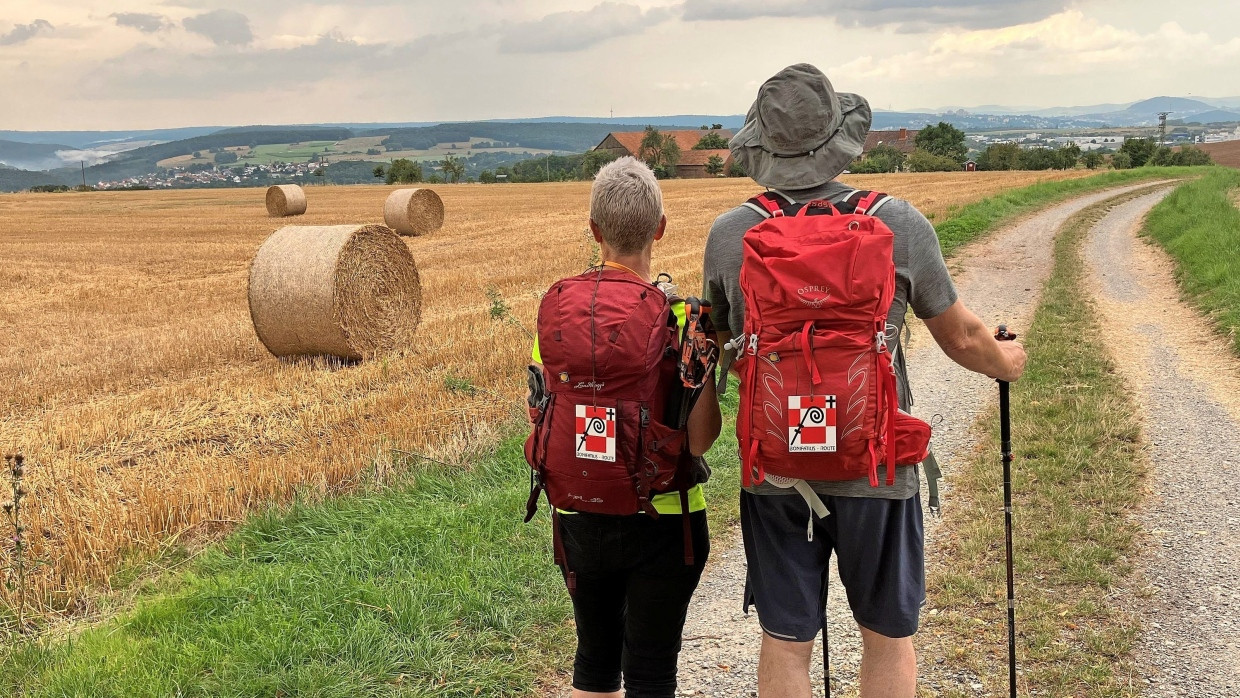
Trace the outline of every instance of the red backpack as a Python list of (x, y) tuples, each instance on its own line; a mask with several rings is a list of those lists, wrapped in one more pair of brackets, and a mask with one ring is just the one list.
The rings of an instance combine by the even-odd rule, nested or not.
[(746, 203), (768, 218), (745, 233), (740, 281), (745, 305), (744, 334), (733, 342), (739, 348), (736, 366), (742, 378), (737, 426), (745, 486), (762, 482), (768, 474), (794, 479), (839, 481), (869, 476), (871, 486), (879, 486), (877, 470), (880, 461), (887, 464), (887, 486), (895, 483), (895, 466), (917, 464), (927, 457), (930, 425), (899, 410), (892, 356), (886, 335), (886, 321), (895, 290), (892, 231), (872, 214), (890, 198), (876, 192), (854, 192), (836, 205), (821, 199), (800, 205), (779, 194), (769, 192)]
[[(680, 490), (682, 511), (687, 513), (692, 461), (687, 449), (687, 433), (674, 413), (681, 411), (680, 371), (681, 345), (677, 320), (664, 291), (625, 272), (602, 268), (555, 283), (543, 298), (538, 315), (538, 339), (546, 384), (544, 398), (531, 405), (534, 428), (524, 448), (533, 473), (526, 522), (534, 516), (539, 495), (544, 490), (554, 510), (628, 516), (640, 512), (658, 517), (650, 498), (655, 494)], [(692, 565), (692, 545), (688, 519), (685, 515), (686, 563)], [(557, 525), (556, 560), (563, 563)]]

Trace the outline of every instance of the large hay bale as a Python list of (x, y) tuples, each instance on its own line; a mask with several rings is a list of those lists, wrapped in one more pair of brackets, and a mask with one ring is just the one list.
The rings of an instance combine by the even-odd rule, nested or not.
[(305, 214), (307, 208), (307, 203), (304, 191), (299, 185), (289, 184), (287, 185), (275, 185), (268, 188), (265, 199), (266, 207), (270, 217), (282, 217)]
[(444, 206), (438, 194), (432, 190), (423, 188), (396, 189), (385, 201), (384, 212), (385, 223), (401, 235), (417, 236), (440, 230), (444, 221)]
[(328, 355), (349, 359), (363, 358), (408, 346), (421, 318), (421, 286), (416, 264), (407, 246), (389, 227), (343, 225), (339, 226), (285, 226), (271, 235), (258, 251), (250, 267), (248, 296), (252, 320), (259, 339), (276, 356)]

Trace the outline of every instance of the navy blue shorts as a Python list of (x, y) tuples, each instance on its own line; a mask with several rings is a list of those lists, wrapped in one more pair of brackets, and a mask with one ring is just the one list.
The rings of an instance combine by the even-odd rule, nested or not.
[(754, 602), (764, 632), (780, 640), (811, 642), (824, 624), (829, 558), (836, 553), (839, 571), (855, 620), (863, 627), (889, 638), (903, 638), (917, 633), (920, 609), (925, 600), (923, 523), (919, 494), (907, 500), (848, 497), (819, 495), (831, 514), (824, 520), (814, 519), (814, 541), (807, 541), (808, 504), (798, 495), (757, 495), (741, 491), (740, 509), (744, 544), (748, 567), (748, 580), (745, 607)]

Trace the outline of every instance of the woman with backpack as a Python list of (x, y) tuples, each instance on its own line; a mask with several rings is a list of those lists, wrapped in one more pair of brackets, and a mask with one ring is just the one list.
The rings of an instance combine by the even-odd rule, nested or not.
[(590, 228), (601, 249), (602, 265), (553, 285), (542, 301), (530, 375), (533, 430), (525, 448), (533, 476), (527, 519), (534, 514), (539, 494), (545, 491), (552, 506), (554, 554), (572, 598), (578, 639), (573, 676), (573, 698), (623, 695), (634, 698), (675, 696), (678, 657), (687, 609), (710, 550), (702, 486), (710, 471), (701, 457), (718, 436), (722, 422), (713, 380), (716, 348), (709, 337), (708, 306), (677, 298), (673, 286), (650, 282), (653, 243), (664, 235), (666, 224), (659, 185), (649, 167), (628, 156), (604, 166), (595, 178), (591, 195)]

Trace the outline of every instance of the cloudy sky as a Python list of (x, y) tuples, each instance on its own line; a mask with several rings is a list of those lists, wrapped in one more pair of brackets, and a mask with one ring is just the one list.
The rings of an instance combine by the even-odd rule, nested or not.
[(863, 93), (877, 109), (902, 109), (995, 104), (1044, 107), (1131, 101), (1161, 95), (1226, 97), (1240, 95), (1240, 3), (1229, 0), (790, 0), (307, 0), (295, 3), (245, 3), (226, 0), (0, 0), (0, 130), (119, 129), (276, 123), (462, 120), (553, 115), (607, 116), (744, 113), (762, 80), (789, 63), (808, 61), (824, 69), (841, 90)]

